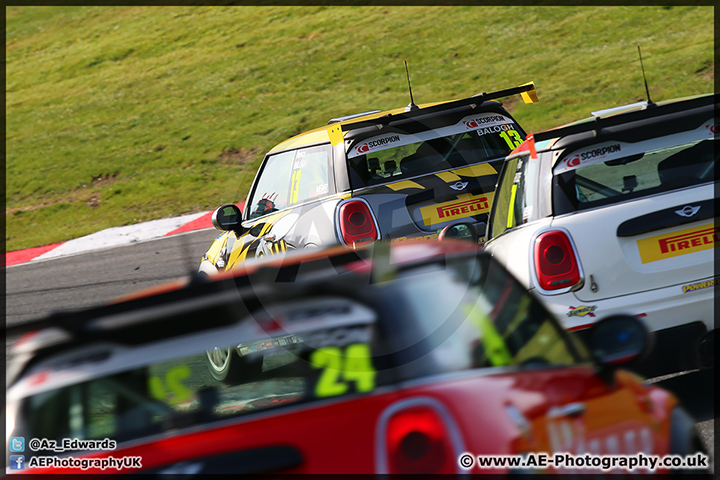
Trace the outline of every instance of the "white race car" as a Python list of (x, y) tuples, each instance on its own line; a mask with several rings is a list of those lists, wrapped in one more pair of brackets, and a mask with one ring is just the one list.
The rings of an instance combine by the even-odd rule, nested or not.
[(647, 377), (712, 364), (714, 329), (713, 304), (714, 292), (713, 245), (719, 233), (714, 222), (714, 178), (718, 152), (715, 142), (717, 94), (686, 98), (657, 104), (646, 102), (593, 113), (594, 118), (531, 136), (506, 158), (498, 183), (488, 223), (486, 250), (504, 265), (530, 290), (536, 293), (554, 313), (563, 318), (566, 328), (581, 335), (601, 317), (621, 313), (639, 316), (655, 335), (654, 353), (636, 370)]

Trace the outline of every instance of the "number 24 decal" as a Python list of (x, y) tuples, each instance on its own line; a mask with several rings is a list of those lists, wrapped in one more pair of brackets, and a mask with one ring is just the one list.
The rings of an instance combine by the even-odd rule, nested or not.
[(315, 389), (315, 396), (324, 397), (339, 395), (346, 393), (349, 387), (348, 382), (354, 382), (356, 392), (366, 392), (374, 389), (376, 372), (371, 362), (370, 350), (368, 344), (352, 344), (343, 349), (336, 347), (325, 347), (315, 350), (310, 357), (310, 362), (313, 368), (319, 368), (323, 369)]
[(152, 396), (160, 401), (164, 401), (171, 405), (175, 405), (190, 400), (194, 392), (181, 382), (191, 376), (191, 370), (189, 366), (185, 365), (181, 365), (172, 368), (166, 372), (164, 380), (158, 375), (154, 375), (149, 378), (149, 389)]

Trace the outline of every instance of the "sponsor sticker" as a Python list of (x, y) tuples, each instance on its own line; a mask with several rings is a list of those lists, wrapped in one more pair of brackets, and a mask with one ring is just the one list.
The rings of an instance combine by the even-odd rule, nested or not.
[(468, 196), (461, 199), (423, 207), (420, 210), (423, 222), (427, 227), (435, 224), (485, 213), (489, 211), (493, 196), (492, 192), (477, 196)]
[(713, 122), (712, 121), (705, 124), (704, 127), (707, 132), (709, 136), (714, 136), (717, 130), (717, 125)]
[(460, 122), (468, 130), (477, 130), (482, 128), (502, 125), (508, 129), (512, 127), (506, 124), (512, 123), (512, 121), (503, 115), (490, 114), (486, 115), (466, 117)]
[(491, 113), (482, 115), (471, 115), (464, 118), (455, 124), (410, 134), (387, 133), (361, 141), (350, 149), (347, 154), (348, 158), (352, 158), (391, 148), (402, 146), (471, 131), (478, 131), (480, 135), (491, 133), (499, 133), (517, 128), (510, 118), (500, 115)]
[(498, 126), (487, 127), (478, 129), (477, 132), (480, 136), (488, 134), (499, 133), (506, 131), (515, 131), (512, 127), (508, 125), (496, 125)]
[(595, 317), (594, 311), (595, 311), (597, 307), (596, 305), (590, 306), (586, 306), (582, 305), (578, 307), (569, 306), (570, 311), (566, 312), (568, 317), (575, 317), (573, 316), (583, 317), (587, 315), (591, 317)]
[(353, 148), (352, 156), (362, 155), (365, 154), (400, 144), (401, 140), (401, 136), (397, 134), (387, 134), (382, 136), (376, 137), (363, 142)]
[(643, 264), (713, 248), (715, 241), (720, 231), (715, 226), (713, 222), (702, 226), (679, 230), (674, 232), (658, 235), (637, 241), (641, 260)]
[(606, 161), (628, 155), (623, 150), (623, 144), (616, 142), (606, 142), (606, 143), (592, 146), (574, 153), (561, 160), (555, 172), (560, 173), (593, 163), (597, 163), (601, 161)]
[(685, 293), (712, 287), (715, 286), (717, 278), (706, 281), (699, 282), (682, 286), (682, 292)]
[(392, 239), (393, 242), (404, 242), (404, 241), (421, 239), (428, 240), (436, 240), (438, 236), (438, 233), (433, 233), (435, 234), (421, 235), (413, 236), (409, 237), (405, 236)]

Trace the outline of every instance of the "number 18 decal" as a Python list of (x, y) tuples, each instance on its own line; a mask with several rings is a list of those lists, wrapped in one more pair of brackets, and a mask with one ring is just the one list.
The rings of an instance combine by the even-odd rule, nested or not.
[(310, 361), (313, 368), (319, 368), (323, 369), (315, 389), (315, 396), (320, 397), (326, 397), (340, 395), (346, 393), (349, 387), (349, 382), (354, 382), (356, 392), (366, 392), (374, 389), (376, 372), (371, 362), (370, 350), (368, 344), (352, 344), (343, 349), (338, 347), (324, 347), (316, 350), (311, 354)]

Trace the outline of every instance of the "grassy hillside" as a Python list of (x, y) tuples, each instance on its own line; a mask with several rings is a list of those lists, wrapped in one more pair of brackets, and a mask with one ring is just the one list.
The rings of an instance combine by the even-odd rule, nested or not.
[(508, 101), (514, 115), (528, 130), (537, 131), (587, 116), (591, 110), (642, 100), (644, 92), (636, 45), (641, 46), (653, 101), (713, 91), (713, 7), (197, 7), (6, 7), (6, 39), (7, 250), (13, 250), (65, 240), (110, 227), (215, 208), (225, 202), (243, 200), (263, 153), (289, 136), (326, 123), (329, 118), (371, 109), (391, 109), (409, 103), (403, 60), (408, 60), (416, 104), (447, 100), (536, 81), (541, 103), (530, 105)]

